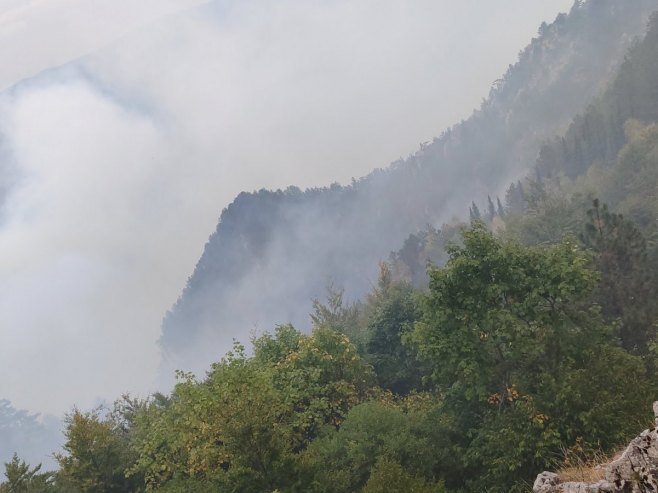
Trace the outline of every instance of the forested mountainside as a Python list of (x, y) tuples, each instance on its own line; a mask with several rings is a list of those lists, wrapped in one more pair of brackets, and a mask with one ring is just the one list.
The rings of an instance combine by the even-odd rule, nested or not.
[[(74, 408), (66, 420), (64, 449), (55, 455), (59, 469), (46, 473), (16, 457), (7, 463), (0, 493), (20, 491), (51, 493), (160, 491), (164, 492), (325, 493), (528, 493), (538, 472), (557, 469), (562, 480), (586, 481), (597, 471), (589, 466), (611, 458), (641, 429), (654, 426), (650, 406), (658, 394), (658, 107), (658, 12), (651, 17), (646, 36), (628, 51), (606, 91), (572, 120), (566, 131), (546, 143), (528, 176), (509, 187), (505, 204), (471, 205), (471, 224), (453, 224), (422, 233), (406, 244), (436, 245), (449, 235), (457, 240), (444, 251), (445, 265), (428, 267), (429, 284), (420, 289), (401, 279), (406, 256), (399, 252), (379, 267), (378, 280), (360, 302), (348, 303), (339, 289), (313, 305), (310, 335), (288, 324), (268, 327), (269, 332), (252, 339), (250, 351), (238, 343), (201, 378), (181, 371), (172, 393), (139, 398), (121, 396), (111, 408), (84, 412)], [(645, 491), (641, 475), (631, 475), (613, 492)]]
[(542, 142), (565, 129), (571, 118), (605, 87), (635, 37), (644, 33), (648, 15), (658, 4), (655, 0), (624, 2), (617, 0), (595, 0), (575, 3), (570, 13), (559, 16), (552, 24), (541, 26), (538, 37), (521, 53), (519, 59), (495, 85), (481, 107), (467, 120), (451, 128), (410, 156), (348, 185), (302, 191), (296, 188), (240, 194), (225, 210), (179, 300), (164, 319), (161, 342), (165, 355), (165, 373), (173, 368), (199, 368), (227, 346), (229, 340), (255, 329), (264, 329), (277, 322), (293, 322), (303, 327), (308, 319), (311, 299), (323, 296), (328, 283), (345, 288), (348, 298), (363, 296), (376, 280), (377, 263), (402, 245), (408, 234), (465, 213), (472, 198), (501, 193), (507, 183), (531, 168)]
[[(644, 41), (633, 46), (625, 56), (619, 71), (602, 94), (591, 102), (584, 111), (575, 117), (565, 132), (547, 140), (541, 147), (537, 159), (526, 178), (509, 185), (502, 201), (480, 196), (470, 206), (470, 219), (483, 219), (495, 229), (501, 227), (527, 244), (556, 242), (566, 233), (576, 234), (582, 230), (585, 217), (582, 213), (595, 196), (640, 225), (651, 238), (656, 236), (658, 228), (655, 218), (658, 207), (651, 155), (655, 130), (653, 123), (658, 121), (658, 30), (651, 24)], [(429, 227), (408, 236), (401, 248), (391, 255), (390, 260), (397, 277), (418, 286), (427, 282), (426, 269), (428, 260), (440, 264), (445, 257), (445, 244), (459, 233), (459, 224), (444, 224), (441, 228)]]
[[(46, 473), (16, 457), (7, 463), (0, 492), (161, 492), (330, 493), (529, 493), (533, 477), (544, 469), (560, 469), (560, 478), (582, 480), (593, 462), (610, 456), (652, 420), (649, 405), (658, 391), (657, 339), (658, 243), (647, 236), (651, 232), (596, 201), (578, 211), (580, 232), (549, 243), (536, 235), (538, 225), (551, 219), (538, 214), (530, 205), (524, 213), (504, 208), (504, 235), (493, 235), (479, 219), (460, 231), (461, 244), (448, 247), (446, 266), (429, 268), (429, 289), (417, 290), (407, 283), (394, 281), (389, 267), (382, 263), (378, 283), (362, 303), (346, 304), (338, 293), (314, 307), (312, 333), (307, 336), (288, 324), (253, 340), (251, 355), (239, 343), (201, 379), (182, 372), (172, 393), (139, 399), (123, 395), (112, 408), (84, 412), (74, 408), (66, 420), (64, 451), (55, 454), (59, 469)], [(648, 186), (658, 190), (658, 131), (656, 125), (629, 124), (629, 142), (605, 174), (633, 185), (623, 187), (626, 198), (640, 198)], [(651, 182), (636, 180), (638, 170), (652, 168)], [(640, 475), (626, 478), (627, 492), (642, 482)], [(539, 242), (543, 245), (525, 246), (518, 237)]]

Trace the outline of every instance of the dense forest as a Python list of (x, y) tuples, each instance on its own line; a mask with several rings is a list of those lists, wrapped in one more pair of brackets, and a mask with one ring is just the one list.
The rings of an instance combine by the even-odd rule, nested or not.
[[(121, 396), (111, 407), (85, 411), (74, 409), (66, 417), (64, 449), (54, 455), (59, 469), (49, 473), (16, 457), (6, 465), (0, 492), (352, 492), (487, 493), (528, 492), (538, 471), (571, 467), (613, 454), (641, 429), (651, 425), (650, 404), (658, 394), (658, 153), (658, 13), (650, 18), (646, 36), (632, 45), (605, 89), (566, 127), (536, 147), (536, 163), (525, 179), (512, 182), (504, 197), (472, 195), (469, 221), (455, 221), (412, 234), (379, 268), (378, 280), (359, 301), (351, 301), (342, 287), (332, 287), (312, 302), (310, 333), (285, 323), (234, 347), (202, 377), (179, 371), (173, 391), (144, 398)], [(264, 236), (261, 244), (239, 234), (241, 249), (267, 243), (267, 224), (281, 212), (282, 197), (304, 203), (312, 194), (319, 203), (341, 207), (359, 187), (322, 191), (246, 194), (234, 203)], [(619, 2), (589, 2), (577, 5), (555, 25), (542, 27), (543, 35), (582, 15), (602, 15)], [(219, 232), (205, 249), (239, 247)], [(245, 224), (226, 211), (221, 226), (239, 231)], [(222, 272), (242, 269), (227, 257)], [(268, 201), (266, 218), (252, 198)], [(199, 264), (208, 276), (218, 274), (212, 264)], [(291, 282), (283, 275), (274, 286)]]
[(595, 202), (587, 212), (581, 237), (568, 236), (554, 244), (527, 246), (516, 240), (497, 237), (479, 220), (462, 230), (460, 243), (449, 246), (446, 266), (431, 268), (429, 289), (422, 291), (394, 280), (387, 263), (382, 263), (379, 283), (362, 304), (344, 304), (340, 291), (332, 291), (326, 302), (315, 301), (314, 330), (307, 336), (288, 324), (252, 340), (250, 354), (239, 343), (201, 379), (180, 371), (179, 382), (169, 395), (156, 394), (144, 400), (123, 396), (110, 408), (85, 412), (75, 409), (67, 416), (64, 451), (55, 455), (60, 468), (52, 474), (26, 464), (17, 457), (6, 465), (6, 479), (0, 491), (105, 492), (153, 491), (328, 492), (501, 492), (528, 491), (529, 482), (539, 470), (613, 451), (650, 421), (647, 411), (656, 391), (655, 298), (658, 288), (652, 257), (653, 249), (635, 224)]

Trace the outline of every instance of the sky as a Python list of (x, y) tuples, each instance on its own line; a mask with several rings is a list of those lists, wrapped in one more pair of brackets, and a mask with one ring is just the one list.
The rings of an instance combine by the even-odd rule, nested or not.
[(223, 209), (242, 190), (346, 183), (412, 152), (450, 125), (468, 117), (541, 25), (570, 7), (571, 0), (278, 0), (204, 1), (186, 0), (0, 0), (0, 189), (8, 189), (0, 208), (0, 393), (17, 407), (60, 416), (75, 404), (84, 409), (129, 391), (143, 394), (153, 390), (160, 355), (157, 344), (162, 317), (178, 297)]

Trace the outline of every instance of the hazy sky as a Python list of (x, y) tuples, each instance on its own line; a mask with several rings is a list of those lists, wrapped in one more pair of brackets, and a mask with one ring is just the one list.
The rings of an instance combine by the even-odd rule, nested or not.
[(451, 124), (467, 117), (538, 29), (540, 23), (569, 8), (571, 0), (280, 0), (202, 1), (183, 0), (0, 0), (0, 121), (2, 170), (17, 181), (4, 204), (0, 229), (0, 398), (9, 398), (16, 406), (60, 415), (75, 403), (83, 408), (126, 391), (151, 391), (159, 357), (156, 342), (162, 317), (178, 296), (222, 210), (239, 191), (264, 187), (307, 186), (349, 181), (409, 153)]

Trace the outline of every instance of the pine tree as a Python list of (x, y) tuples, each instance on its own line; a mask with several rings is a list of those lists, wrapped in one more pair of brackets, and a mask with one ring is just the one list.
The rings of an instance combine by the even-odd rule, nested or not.
[(505, 217), (505, 211), (503, 206), (499, 197), (497, 197), (497, 212), (500, 217), (503, 218)]
[(495, 207), (490, 195), (487, 197), (488, 201), (488, 219), (490, 222), (494, 219), (496, 212)]
[(469, 209), (469, 213), (471, 222), (478, 221), (482, 220), (481, 219), (481, 214), (479, 209), (475, 202), (473, 201), (471, 206)]
[(602, 205), (595, 198), (592, 208), (587, 211), (588, 220), (584, 233), (580, 235), (581, 242), (595, 252), (594, 266), (602, 275), (597, 291), (597, 297), (604, 316), (611, 320), (621, 320), (620, 334), (622, 343), (626, 349), (642, 353), (646, 352), (654, 322), (658, 315), (654, 302), (656, 294), (656, 279), (648, 260), (646, 239), (634, 223), (626, 219), (620, 214), (609, 212), (607, 205)]

